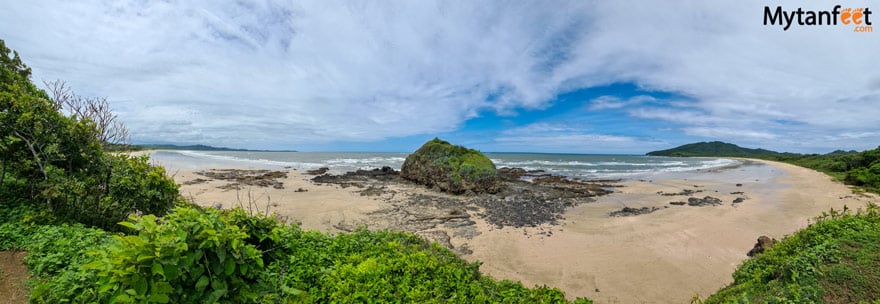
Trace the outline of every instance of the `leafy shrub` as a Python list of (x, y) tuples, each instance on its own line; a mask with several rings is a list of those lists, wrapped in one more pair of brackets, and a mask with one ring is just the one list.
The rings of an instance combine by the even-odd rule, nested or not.
[[(192, 303), (255, 303), (322, 302), (533, 303), (567, 303), (563, 293), (557, 289), (542, 287), (530, 289), (517, 282), (495, 280), (479, 273), (479, 264), (466, 262), (447, 249), (407, 233), (364, 230), (332, 236), (312, 231), (303, 231), (296, 225), (282, 225), (268, 217), (247, 215), (243, 210), (222, 211), (179, 206), (162, 218), (146, 215), (123, 223), (137, 235), (117, 235), (102, 245), (89, 242), (90, 254), (84, 255), (81, 248), (63, 249), (56, 255), (45, 255), (42, 273), (55, 275), (41, 280), (31, 295), (33, 303), (97, 302)], [(79, 257), (70, 267), (55, 267), (48, 261), (63, 260), (64, 256)], [(52, 234), (52, 238), (79, 237)], [(51, 247), (42, 245), (37, 248), (42, 251)], [(578, 299), (578, 303), (590, 303), (585, 299)], [(55, 244), (65, 248), (67, 242)]]
[(176, 205), (183, 202), (176, 183), (170, 178), (166, 176), (164, 168), (150, 165), (148, 156), (136, 157), (105, 154), (98, 159), (103, 159), (103, 166), (97, 174), (98, 178), (88, 176), (57, 183), (56, 187), (59, 193), (64, 193), (65, 197), (55, 204), (55, 212), (61, 217), (109, 230), (119, 230), (117, 223), (124, 220), (132, 213), (163, 215)]
[(252, 244), (247, 243), (249, 236), (241, 227), (231, 224), (227, 213), (210, 209), (206, 210), (180, 207), (160, 220), (149, 214), (121, 224), (139, 233), (137, 235), (117, 236), (106, 252), (96, 252), (96, 260), (84, 266), (82, 272), (94, 271), (97, 278), (96, 284), (75, 293), (82, 295), (76, 300), (123, 303), (246, 303), (259, 302), (265, 283), (260, 281), (263, 265), (260, 251)]
[(816, 223), (784, 239), (765, 252), (745, 261), (733, 274), (734, 283), (707, 299), (704, 303), (815, 303), (819, 302), (852, 303), (880, 298), (880, 208), (870, 203), (865, 211), (853, 214), (847, 210), (842, 212), (833, 210), (818, 218)]

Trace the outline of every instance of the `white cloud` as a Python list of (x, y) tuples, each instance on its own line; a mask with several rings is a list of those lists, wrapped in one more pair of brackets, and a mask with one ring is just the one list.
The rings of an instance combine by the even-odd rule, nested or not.
[[(679, 133), (728, 140), (748, 137), (760, 144), (778, 144), (780, 136), (805, 147), (826, 147), (824, 136), (875, 132), (880, 111), (880, 71), (870, 66), (880, 45), (877, 33), (853, 33), (844, 28), (796, 27), (786, 31), (761, 23), (765, 1), (649, 1), (459, 2), (304, 2), (127, 1), (14, 1), (0, 10), (0, 36), (34, 68), (35, 80), (65, 79), (82, 94), (107, 96), (140, 141), (182, 141), (214, 144), (243, 143), (256, 147), (295, 147), (315, 141), (369, 141), (392, 137), (453, 131), (481, 111), (492, 110), (504, 114), (547, 107), (557, 94), (581, 88), (629, 81), (646, 90), (671, 92), (692, 101), (657, 110), (643, 100), (601, 97), (591, 102), (593, 110), (626, 108), (633, 119), (664, 120), (680, 124)], [(832, 145), (870, 149), (877, 145), (862, 138), (842, 137)], [(824, 4), (781, 1), (786, 8), (827, 9)], [(603, 136), (582, 130), (563, 136)], [(870, 2), (855, 1), (846, 5), (871, 6)]]
[(762, 140), (772, 140), (780, 137), (775, 134), (764, 132), (740, 129), (736, 129), (720, 127), (716, 128), (702, 127), (691, 127), (683, 129), (686, 134), (711, 138), (730, 138), (749, 141)]
[(489, 146), (489, 150), (500, 151), (545, 152), (570, 153), (630, 153), (647, 149), (658, 149), (669, 144), (661, 141), (630, 136), (606, 134), (589, 130), (589, 127), (575, 123), (551, 123), (541, 122), (506, 130), (500, 133)]
[(634, 96), (625, 100), (615, 96), (604, 95), (591, 100), (588, 109), (594, 111), (610, 109), (615, 109), (622, 108), (627, 106), (639, 104), (647, 102), (651, 102), (657, 100), (653, 97), (645, 95)]

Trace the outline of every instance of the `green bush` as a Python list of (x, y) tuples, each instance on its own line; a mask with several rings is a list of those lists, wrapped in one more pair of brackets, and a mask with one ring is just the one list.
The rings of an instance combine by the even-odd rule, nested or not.
[[(526, 288), (517, 282), (495, 280), (479, 273), (479, 264), (466, 262), (447, 249), (407, 233), (364, 230), (332, 236), (312, 231), (303, 231), (296, 225), (282, 225), (269, 217), (248, 215), (242, 210), (222, 211), (179, 206), (162, 218), (146, 215), (123, 223), (125, 227), (138, 234), (114, 236), (110, 239), (96, 230), (72, 226), (52, 226), (59, 231), (47, 230), (47, 240), (85, 238), (90, 240), (74, 247), (72, 242), (56, 241), (33, 247), (40, 252), (40, 280), (30, 296), (34, 303), (81, 303), (85, 302), (148, 303), (192, 303), (385, 302), (473, 303), (567, 303), (563, 293), (557, 289), (544, 287)], [(53, 261), (62, 261), (67, 257), (74, 258), (72, 265), (65, 267)], [(578, 299), (578, 303), (590, 303), (585, 299)], [(59, 250), (53, 252), (51, 246), (58, 246)]]
[(261, 294), (265, 294), (265, 283), (259, 280), (264, 266), (260, 251), (252, 244), (247, 243), (249, 236), (243, 228), (230, 223), (228, 214), (211, 209), (179, 208), (162, 219), (146, 215), (121, 224), (139, 233), (137, 235), (117, 236), (106, 252), (97, 252), (96, 260), (84, 266), (82, 271), (88, 273), (94, 271), (97, 278), (96, 285), (76, 292), (86, 297), (81, 300), (120, 303), (249, 303), (260, 302)]
[(844, 303), (856, 303), (860, 301), (870, 301), (880, 298), (880, 208), (870, 203), (866, 210), (853, 214), (847, 210), (842, 212), (833, 210), (818, 218), (816, 223), (784, 239), (765, 252), (745, 261), (733, 274), (734, 283), (707, 299), (704, 303), (816, 303), (821, 302)]

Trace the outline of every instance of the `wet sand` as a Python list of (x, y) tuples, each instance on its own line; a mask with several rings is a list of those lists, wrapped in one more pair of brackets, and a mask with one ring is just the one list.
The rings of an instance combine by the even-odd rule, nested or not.
[[(859, 207), (878, 198), (854, 195), (850, 189), (813, 170), (775, 162), (754, 161), (747, 165), (721, 170), (670, 174), (637, 181), (627, 181), (612, 194), (598, 198), (597, 202), (577, 206), (568, 210), (560, 224), (523, 228), (500, 228), (472, 215), (477, 233), (467, 239), (453, 237), (451, 243), (456, 246), (465, 243), (472, 253), (463, 255), (464, 259), (482, 261), (481, 271), (499, 279), (519, 280), (528, 285), (546, 285), (560, 288), (570, 297), (585, 296), (599, 303), (687, 303), (695, 295), (706, 296), (732, 282), (731, 273), (745, 258), (760, 234), (779, 239), (808, 225), (810, 219), (831, 208)], [(288, 172), (283, 189), (245, 186), (239, 191), (219, 189), (229, 182), (216, 180), (192, 184), (185, 184), (203, 176), (196, 174), (198, 170), (184, 164), (163, 163), (182, 185), (180, 193), (207, 207), (221, 202), (225, 209), (241, 205), (246, 208), (251, 200), (260, 211), (267, 207), (290, 220), (301, 222), (304, 228), (328, 232), (339, 232), (341, 227), (350, 227), (352, 223), (365, 224), (371, 229), (386, 229), (392, 220), (379, 218), (368, 214), (389, 206), (389, 196), (404, 198), (403, 193), (430, 191), (411, 187), (388, 186), (395, 192), (378, 196), (362, 196), (355, 187), (343, 188), (336, 185), (317, 185), (308, 180), (310, 176), (294, 170), (273, 168)], [(722, 206), (670, 206), (671, 201), (686, 201), (690, 196), (680, 195), (665, 196), (657, 193), (678, 193), (686, 189), (697, 191), (692, 197), (712, 196), (722, 200)], [(658, 207), (657, 211), (636, 216), (610, 217), (609, 213), (624, 207)], [(735, 198), (744, 198), (743, 203), (731, 204)]]

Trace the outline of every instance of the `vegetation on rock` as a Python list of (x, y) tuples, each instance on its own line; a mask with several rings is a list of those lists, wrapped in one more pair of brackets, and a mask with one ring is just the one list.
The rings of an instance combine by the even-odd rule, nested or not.
[(453, 145), (448, 142), (436, 138), (427, 142), (416, 151), (407, 157), (401, 169), (401, 177), (429, 186), (435, 186), (444, 191), (460, 194), (468, 192), (481, 193), (497, 193), (501, 187), (501, 180), (492, 161), (487, 157), (478, 151), (460, 146)]

